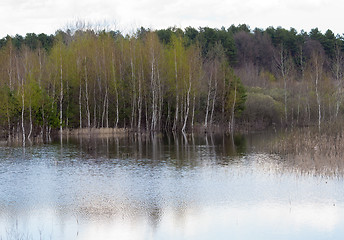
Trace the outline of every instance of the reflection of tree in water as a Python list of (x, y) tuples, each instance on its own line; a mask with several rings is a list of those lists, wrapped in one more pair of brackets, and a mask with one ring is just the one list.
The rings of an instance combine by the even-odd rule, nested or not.
[[(186, 137), (178, 135), (139, 136), (134, 135), (120, 138), (112, 137), (99, 138), (92, 136), (85, 138), (71, 138), (63, 144), (63, 154), (74, 151), (78, 156), (79, 164), (87, 164), (86, 168), (97, 169), (101, 165), (101, 169), (112, 169), (125, 167), (132, 169), (130, 179), (135, 186), (126, 186), (133, 189), (121, 196), (114, 196), (110, 193), (97, 190), (92, 194), (80, 192), (80, 201), (76, 203), (79, 207), (76, 214), (82, 218), (89, 219), (107, 217), (113, 219), (137, 219), (141, 217), (148, 219), (150, 225), (157, 229), (166, 209), (171, 209), (173, 217), (182, 220), (189, 209), (193, 209), (192, 199), (185, 185), (172, 187), (172, 192), (165, 193), (161, 185), (161, 178), (166, 177), (161, 171), (168, 171), (168, 174), (173, 174), (172, 178), (179, 179), (188, 171), (207, 165), (229, 165), (235, 163), (233, 157), (243, 154), (245, 147), (245, 138), (241, 136), (230, 137), (219, 135), (211, 135), (190, 135)], [(109, 181), (116, 181), (111, 175)], [(93, 172), (94, 175), (107, 173)], [(74, 205), (67, 212), (72, 212)], [(150, 181), (141, 184), (140, 181)], [(182, 199), (175, 199), (176, 195)], [(146, 178), (143, 174), (149, 174)], [(163, 196), (160, 194), (168, 194)]]
[(83, 157), (96, 159), (100, 157), (112, 159), (131, 160), (136, 160), (138, 164), (143, 165), (147, 164), (152, 166), (162, 164), (172, 165), (178, 168), (187, 167), (194, 167), (200, 164), (200, 159), (209, 158), (216, 161), (229, 157), (241, 155), (246, 152), (246, 143), (245, 136), (241, 135), (237, 135), (233, 138), (225, 135), (187, 135), (189, 136), (176, 135), (134, 136), (134, 134), (126, 137), (122, 137), (118, 138), (114, 137), (98, 138), (93, 136), (69, 139), (68, 143), (63, 146), (67, 147), (78, 145), (82, 153), (87, 155)]
[[(52, 197), (48, 199), (61, 226), (67, 224), (80, 224), (92, 221), (108, 221), (114, 224), (120, 222), (135, 226), (146, 223), (158, 232), (163, 221), (172, 219), (174, 225), (183, 224), (188, 221), (188, 217), (206, 205), (211, 205), (214, 201), (225, 202), (232, 200), (231, 195), (236, 188), (236, 173), (243, 173), (242, 181), (250, 171), (271, 174), (291, 174), (298, 176), (307, 172), (322, 174), (330, 173), (339, 175), (344, 165), (344, 161), (337, 159), (343, 157), (339, 147), (344, 144), (343, 138), (339, 136), (328, 138), (324, 135), (304, 134), (304, 140), (297, 134), (282, 139), (280, 135), (241, 135), (232, 136), (208, 135), (182, 135), (130, 136), (119, 138), (111, 137), (99, 138), (92, 136), (85, 138), (71, 138), (63, 142), (62, 148), (59, 141), (56, 145), (43, 146), (39, 148), (28, 148), (22, 152), (7, 150), (2, 153), (3, 161), (10, 162), (14, 159), (17, 165), (21, 160), (24, 165), (30, 167), (32, 163), (34, 168), (26, 168), (48, 172), (45, 176), (30, 172), (19, 176), (30, 176), (31, 182), (44, 182)], [(46, 192), (40, 192), (41, 188), (37, 188), (33, 194), (25, 197), (33, 200), (27, 203), (29, 208), (40, 200), (40, 196), (45, 196)], [(11, 207), (18, 212), (18, 206), (0, 205), (0, 209), (4, 209), (4, 215), (18, 217), (18, 213), (10, 211)], [(273, 145), (278, 143), (281, 148), (288, 150), (288, 154), (271, 154)], [(328, 140), (328, 144), (318, 144), (324, 139)], [(312, 144), (317, 144), (316, 149)], [(216, 175), (221, 176), (217, 180)]]
[[(334, 173), (343, 168), (343, 162), (331, 162), (324, 159), (320, 160), (318, 150), (314, 149), (302, 155), (303, 159), (299, 160), (301, 155), (290, 152), (289, 159), (279, 155), (268, 155), (271, 151), (271, 146), (282, 139), (283, 134), (271, 134), (266, 134), (225, 136), (221, 135), (190, 135), (186, 136), (174, 135), (136, 136), (135, 135), (119, 138), (99, 138), (93, 137), (78, 139), (69, 139), (68, 144), (64, 143), (63, 147), (68, 149), (64, 152), (74, 152), (80, 154), (80, 161), (87, 161), (91, 168), (96, 168), (102, 165), (100, 169), (116, 169), (131, 169), (127, 176), (134, 185), (122, 186), (132, 188), (122, 196), (114, 196), (109, 193), (96, 192), (95, 196), (85, 196), (87, 201), (81, 204), (80, 214), (86, 218), (107, 216), (113, 219), (127, 219), (131, 221), (141, 218), (146, 219), (153, 228), (157, 229), (167, 209), (178, 222), (182, 222), (187, 212), (198, 206), (194, 204), (192, 197), (188, 196), (187, 185), (166, 187), (171, 193), (166, 193), (161, 185), (163, 178), (172, 178), (176, 181), (166, 183), (178, 184), (183, 183), (178, 181), (190, 172), (194, 172), (206, 166), (221, 165), (227, 166), (243, 164), (245, 160), (249, 164), (253, 163), (255, 167), (271, 173), (283, 174), (291, 171), (297, 174), (302, 174), (306, 172), (325, 171)], [(340, 140), (336, 137), (334, 146), (339, 146)], [(310, 143), (318, 142), (321, 138), (314, 138)], [(287, 143), (295, 143), (295, 139), (288, 139)], [(111, 176), (109, 181), (116, 181), (116, 177)], [(247, 158), (243, 161), (242, 155), (251, 155)], [(191, 192), (198, 196), (198, 192), (195, 190)], [(330, 165), (320, 165), (321, 162), (325, 163)], [(299, 144), (299, 148), (305, 146)], [(331, 164), (337, 169), (331, 168)], [(73, 211), (73, 205), (69, 210)], [(323, 150), (323, 146), (318, 147)]]
[(247, 135), (239, 134), (232, 136), (207, 134), (199, 135), (154, 135), (156, 136), (146, 135), (138, 136), (134, 134), (119, 138), (113, 137), (108, 137), (104, 138), (92, 136), (85, 138), (79, 138), (69, 139), (67, 146), (79, 146), (82, 157), (91, 158), (101, 164), (111, 159), (122, 163), (148, 167), (167, 166), (174, 167), (175, 169), (194, 168), (207, 163), (212, 164), (229, 165), (238, 163), (238, 156), (253, 153), (262, 153), (266, 152), (275, 153), (282, 156), (281, 166), (303, 172), (326, 172), (333, 175), (343, 171), (344, 161), (342, 161), (342, 146), (344, 141), (340, 134), (321, 134), (311, 131), (306, 132), (302, 131), (280, 132), (267, 132)]

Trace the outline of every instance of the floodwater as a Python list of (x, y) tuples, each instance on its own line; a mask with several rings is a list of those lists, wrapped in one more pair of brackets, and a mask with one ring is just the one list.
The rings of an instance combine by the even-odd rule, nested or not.
[(313, 239), (342, 239), (344, 235), (344, 182), (342, 176), (334, 175), (330, 176), (298, 169), (282, 156), (270, 153), (264, 148), (274, 136), (261, 134), (231, 138), (224, 136), (201, 136), (187, 137), (160, 136), (153, 138), (114, 137), (69, 139), (55, 143), (29, 146), (25, 148), (5, 145), (0, 146), (0, 239), (147, 239)]

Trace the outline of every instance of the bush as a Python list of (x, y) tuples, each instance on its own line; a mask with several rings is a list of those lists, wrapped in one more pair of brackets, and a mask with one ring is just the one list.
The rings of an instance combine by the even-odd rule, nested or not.
[(252, 125), (263, 124), (265, 127), (270, 125), (279, 123), (281, 117), (283, 113), (283, 104), (273, 99), (270, 95), (266, 95), (262, 93), (251, 92), (247, 94), (246, 107), (243, 113), (243, 119)]

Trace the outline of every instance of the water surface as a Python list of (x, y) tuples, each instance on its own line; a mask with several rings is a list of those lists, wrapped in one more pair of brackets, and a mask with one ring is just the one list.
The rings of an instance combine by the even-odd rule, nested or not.
[(298, 168), (288, 159), (280, 155), (269, 153), (265, 148), (276, 135), (259, 135), (232, 137), (223, 136), (175, 137), (160, 136), (153, 138), (99, 138), (65, 139), (62, 144), (56, 143), (30, 146), (25, 148), (4, 145), (0, 147), (0, 239), (259, 239), (341, 239), (344, 234), (344, 184), (342, 176), (335, 175), (331, 176)]

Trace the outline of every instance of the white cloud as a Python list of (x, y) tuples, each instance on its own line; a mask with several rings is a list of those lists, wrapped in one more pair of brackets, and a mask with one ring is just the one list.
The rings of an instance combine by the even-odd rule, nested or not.
[(24, 35), (28, 32), (42, 32), (51, 33), (71, 22), (81, 19), (88, 21), (99, 21), (104, 19), (117, 22), (120, 30), (124, 29), (128, 30), (143, 26), (157, 29), (171, 26), (184, 27), (190, 26), (197, 27), (201, 26), (218, 27), (224, 26), (228, 27), (232, 24), (240, 24), (245, 23), (253, 27), (265, 28), (269, 26), (281, 26), (287, 28), (293, 27), (299, 30), (304, 29), (308, 32), (311, 28), (318, 27), (324, 32), (327, 28), (331, 29), (336, 33), (344, 33), (344, 27), (341, 23), (341, 11), (344, 7), (344, 3), (338, 0), (333, 1), (317, 0), (263, 0), (259, 1), (253, 0), (215, 0), (211, 1), (199, 0), (178, 0), (174, 1), (160, 0), (143, 0), (139, 1), (131, 0), (122, 1), (118, 0), (59, 0), (1, 0), (0, 5), (0, 20), (4, 23), (0, 27), (0, 36), (19, 33)]

